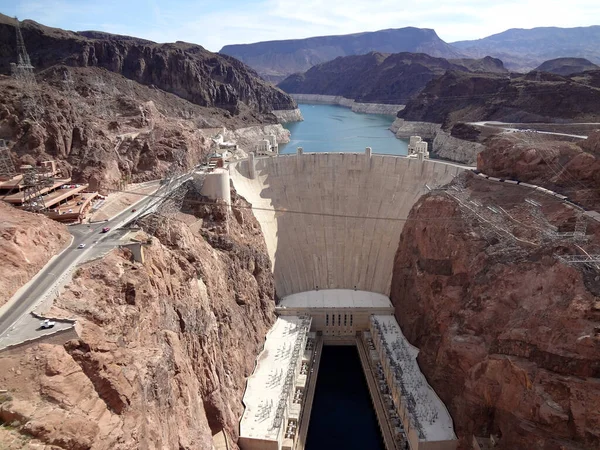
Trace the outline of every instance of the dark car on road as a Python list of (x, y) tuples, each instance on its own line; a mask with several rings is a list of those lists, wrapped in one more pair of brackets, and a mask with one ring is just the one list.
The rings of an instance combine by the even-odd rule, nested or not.
[(107, 233), (110, 229), (110, 227), (104, 227), (101, 232), (103, 233)]

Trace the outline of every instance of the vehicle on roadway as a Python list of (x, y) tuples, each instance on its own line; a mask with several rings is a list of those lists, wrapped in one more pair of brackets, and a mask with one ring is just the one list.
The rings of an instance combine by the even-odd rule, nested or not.
[(101, 232), (104, 233), (108, 233), (106, 232), (110, 231), (110, 227), (104, 227)]
[(42, 321), (40, 325), (40, 328), (44, 329), (48, 329), (54, 327), (56, 323), (55, 321), (52, 321), (48, 319), (46, 319)]
[(131, 212), (136, 212), (137, 210), (135, 207), (134, 210), (133, 208)]
[(80, 249), (81, 249), (85, 248), (86, 244), (82, 243), (80, 244), (79, 244), (77, 248)]

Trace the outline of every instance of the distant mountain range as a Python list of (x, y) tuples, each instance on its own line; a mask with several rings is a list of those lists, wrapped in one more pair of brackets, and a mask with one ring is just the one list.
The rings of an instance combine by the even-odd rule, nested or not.
[(512, 29), (478, 40), (461, 41), (452, 43), (452, 47), (473, 57), (493, 56), (502, 60), (507, 68), (517, 71), (525, 72), (533, 69), (546, 60), (567, 57), (585, 58), (594, 63), (600, 63), (600, 26), (571, 28), (544, 27), (529, 29)]
[(406, 53), (386, 54), (378, 52), (372, 52), (365, 55), (356, 55), (336, 58), (332, 61), (314, 66), (304, 73), (290, 75), (277, 86), (289, 93), (332, 95), (353, 99), (358, 102), (375, 103), (404, 104), (419, 93), (431, 80), (450, 70), (470, 72), (508, 73), (501, 61), (488, 57), (478, 60), (463, 59), (451, 60), (432, 57), (423, 53)]
[(528, 29), (512, 29), (482, 39), (456, 42), (449, 44), (440, 39), (434, 30), (409, 27), (346, 35), (316, 37), (304, 39), (261, 42), (253, 44), (229, 45), (222, 48), (220, 52), (241, 60), (256, 70), (262, 77), (274, 82), (279, 82), (290, 74), (304, 72), (313, 66), (343, 56), (366, 54), (372, 51), (387, 53), (411, 52), (449, 59), (494, 57), (502, 60), (507, 68), (514, 71), (526, 72), (535, 68), (546, 60), (567, 57), (585, 58), (596, 64), (600, 64), (600, 26), (569, 28), (548, 27)]
[(386, 53), (397, 53), (401, 52), (424, 53), (434, 57), (453, 58), (463, 57), (462, 53), (440, 39), (434, 30), (408, 27), (399, 29), (390, 29), (372, 32), (333, 36), (315, 37), (304, 39), (260, 42), (253, 44), (229, 45), (222, 48), (220, 52), (235, 57), (255, 69), (260, 75), (269, 80), (275, 82), (281, 81), (290, 74), (303, 72), (318, 64), (332, 60), (340, 56), (359, 55), (375, 51)]

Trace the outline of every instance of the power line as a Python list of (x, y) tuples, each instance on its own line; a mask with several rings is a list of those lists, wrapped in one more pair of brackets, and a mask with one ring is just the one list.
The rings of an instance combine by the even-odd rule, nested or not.
[[(267, 208), (250, 205), (235, 205), (235, 208), (277, 213), (282, 213), (325, 217), (344, 218), (362, 220), (377, 220), (399, 222), (447, 222), (451, 221), (458, 222), (464, 222), (463, 219), (443, 218), (436, 216), (421, 218), (397, 217), (369, 216), (354, 214), (346, 214), (319, 212), (303, 211), (284, 208)], [(143, 193), (132, 191), (116, 189), (110, 189), (110, 191), (123, 193), (134, 194), (144, 197), (150, 197), (159, 199), (168, 200), (172, 198), (170, 195), (162, 195)], [(213, 202), (190, 199), (184, 199), (183, 203), (195, 204), (205, 206), (213, 206), (218, 205)], [(505, 206), (510, 204), (517, 205), (523, 204), (523, 202), (501, 203)], [(565, 203), (561, 200), (547, 199), (550, 202)], [(438, 211), (437, 208), (429, 208), (434, 211)]]

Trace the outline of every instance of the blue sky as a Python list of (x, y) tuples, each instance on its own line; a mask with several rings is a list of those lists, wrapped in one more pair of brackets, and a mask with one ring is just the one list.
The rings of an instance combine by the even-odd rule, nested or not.
[(568, 27), (600, 24), (600, 0), (500, 0), (493, 1), (471, 0), (248, 0), (201, 0), (0, 0), (0, 12), (21, 19), (32, 19), (49, 26), (73, 30), (97, 30), (140, 37), (159, 42), (186, 41), (202, 45), (211, 51), (218, 51), (223, 45), (267, 40), (301, 38), (312, 36), (349, 33), (412, 26), (436, 29), (440, 37), (448, 42), (465, 39), (476, 39), (512, 28), (530, 28), (538, 26), (555, 26)]

